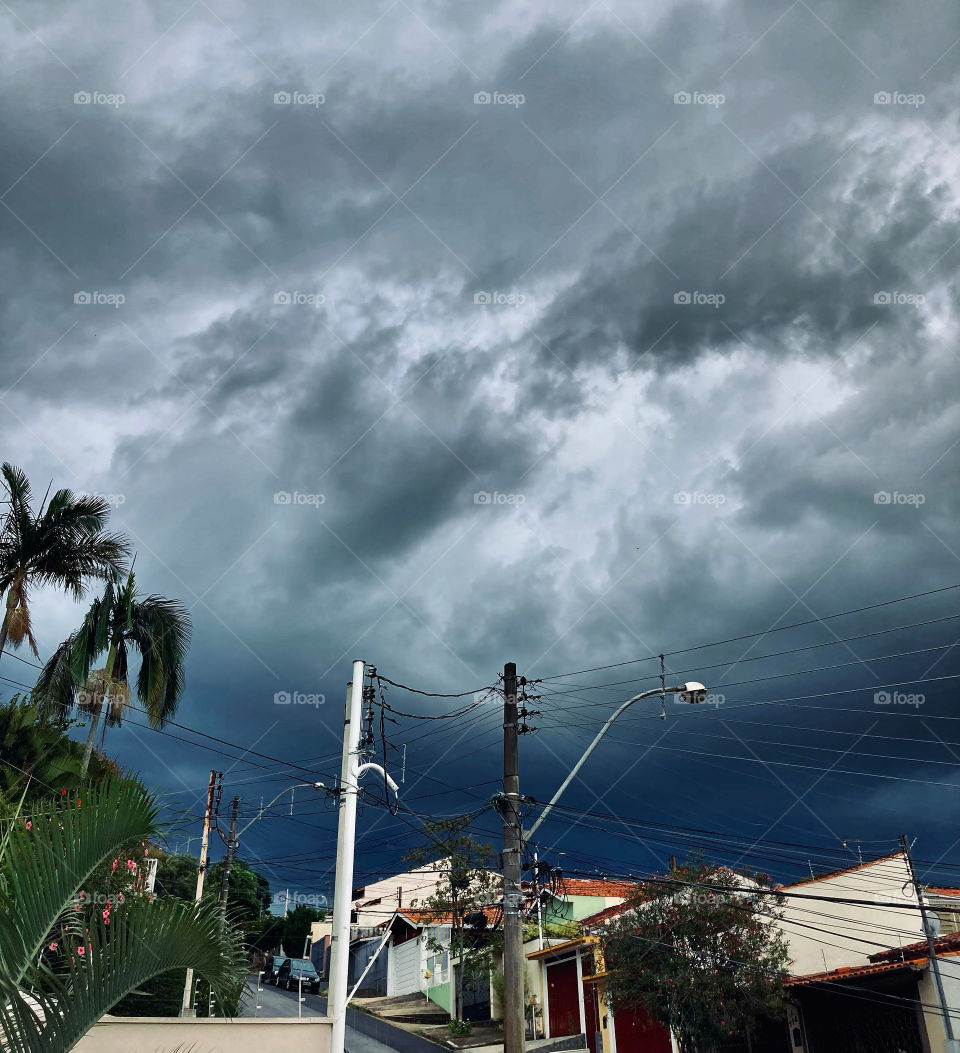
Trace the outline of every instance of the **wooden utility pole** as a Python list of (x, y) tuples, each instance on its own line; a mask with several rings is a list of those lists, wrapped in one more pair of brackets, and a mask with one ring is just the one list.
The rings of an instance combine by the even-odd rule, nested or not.
[(503, 736), (504, 747), (503, 790), (505, 800), (503, 808), (503, 918), (504, 960), (504, 1004), (503, 1009), (504, 1053), (524, 1053), (524, 1012), (523, 997), (525, 964), (522, 941), (521, 838), (519, 780), (517, 681), (516, 664), (509, 662), (504, 665), (504, 703)]
[(241, 800), (239, 796), (235, 796), (232, 803), (232, 809), (226, 856), (221, 881), (219, 900), (219, 906), (222, 916), (226, 917), (229, 882), (237, 843), (237, 826), (238, 812)]
[[(210, 828), (217, 772), (211, 769), (210, 775), (202, 837), (195, 896), (195, 901), (198, 905), (202, 898), (205, 872), (207, 864)], [(181, 1017), (195, 1015), (195, 1008), (192, 1008), (193, 984), (193, 968), (187, 968), (181, 1011)]]

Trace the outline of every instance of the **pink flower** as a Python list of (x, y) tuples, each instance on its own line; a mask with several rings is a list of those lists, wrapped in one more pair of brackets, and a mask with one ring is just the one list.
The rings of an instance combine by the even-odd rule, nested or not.
[(82, 956), (85, 954), (86, 949), (83, 945), (79, 945), (77, 949), (77, 953)]
[(112, 872), (113, 873), (116, 869), (118, 864), (118, 860), (114, 859), (112, 863), (111, 873)]
[(55, 942), (51, 942), (48, 946), (49, 951), (56, 951), (59, 945)]
[(28, 820), (25, 820), (25, 823), (26, 829), (30, 830), (32, 827), (32, 821)]
[(110, 914), (109, 907), (102, 912), (102, 916), (105, 921), (109, 922)]

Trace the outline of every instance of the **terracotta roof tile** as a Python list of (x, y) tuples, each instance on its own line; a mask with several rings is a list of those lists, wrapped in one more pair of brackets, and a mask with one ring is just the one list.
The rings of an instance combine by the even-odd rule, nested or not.
[[(884, 962), (905, 960), (915, 960), (928, 957), (928, 945), (926, 940), (921, 940), (901, 947), (893, 948), (884, 951), (869, 955), (871, 962)], [(947, 953), (960, 953), (960, 932), (935, 938), (933, 942), (935, 951), (938, 957)]]

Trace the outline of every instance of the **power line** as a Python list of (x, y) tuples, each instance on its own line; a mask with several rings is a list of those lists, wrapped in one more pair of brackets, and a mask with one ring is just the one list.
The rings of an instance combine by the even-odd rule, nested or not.
[[(952, 590), (960, 587), (959, 583), (901, 597), (802, 621), (783, 626), (769, 628), (761, 632), (750, 633), (721, 640), (697, 645), (664, 653), (664, 657), (670, 657), (728, 643), (738, 642), (813, 624), (820, 624), (826, 621)], [(658, 660), (660, 655), (650, 655), (644, 657), (537, 678), (540, 682), (569, 676), (621, 667), (645, 661)]]

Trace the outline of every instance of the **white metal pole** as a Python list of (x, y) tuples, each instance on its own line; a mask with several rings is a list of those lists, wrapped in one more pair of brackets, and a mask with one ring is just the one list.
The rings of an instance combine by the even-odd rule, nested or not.
[(358, 794), (357, 777), (365, 663), (359, 659), (353, 663), (353, 677), (348, 689), (345, 713), (339, 808), (338, 839), (331, 946), (331, 957), (327, 1014), (332, 1021), (331, 1053), (344, 1053), (345, 1025), (348, 976), (357, 799)]

